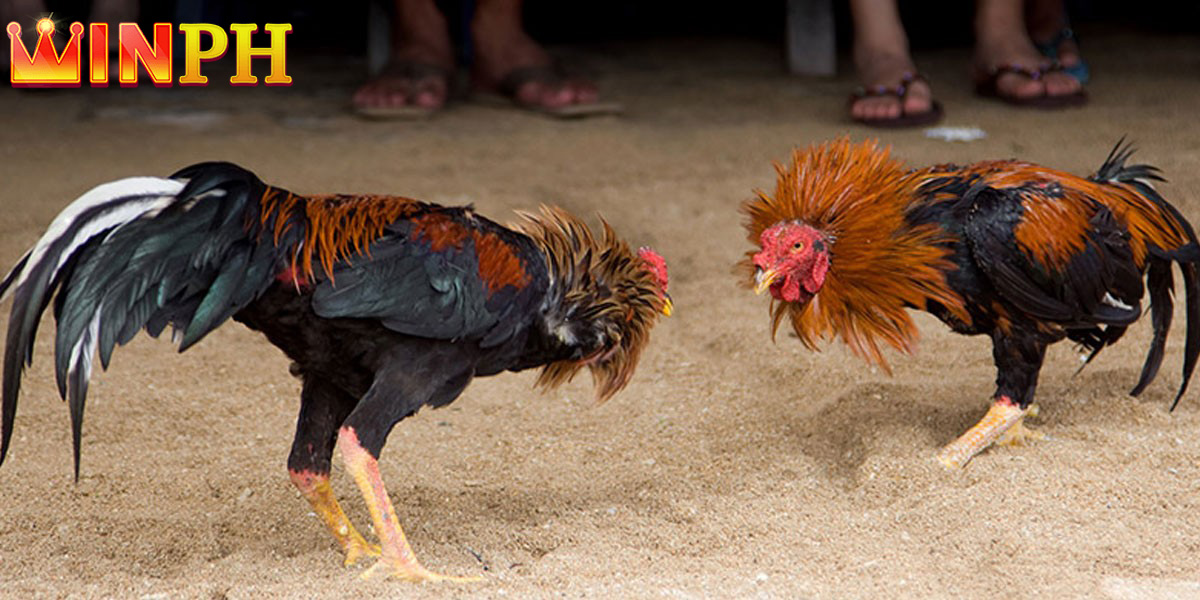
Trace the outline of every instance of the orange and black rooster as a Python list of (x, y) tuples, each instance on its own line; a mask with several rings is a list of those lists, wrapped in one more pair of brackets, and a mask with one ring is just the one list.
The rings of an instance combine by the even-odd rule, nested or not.
[[(566, 212), (548, 208), (509, 230), (465, 208), (448, 208), (396, 196), (301, 196), (264, 184), (254, 174), (229, 163), (205, 163), (183, 169), (169, 178), (129, 178), (97, 187), (68, 206), (0, 285), (0, 297), (11, 291), (14, 298), (5, 347), (0, 462), (9, 448), (23, 367), (31, 362), (39, 316), (52, 301), (57, 324), (56, 375), (60, 394), (70, 401), (76, 476), (85, 397), (95, 352), (106, 368), (115, 346), (129, 342), (141, 329), (156, 337), (170, 325), (184, 351), (231, 317), (262, 333), (293, 360), (292, 371), (303, 381), (297, 429), (288, 464), (291, 479), (340, 543), (347, 565), (369, 555), (381, 558), (366, 574), (381, 573), (408, 580), (444, 579), (420, 566), (405, 539), (380, 476), (376, 460), (393, 425), (424, 407), (452, 403), (474, 377), (544, 366), (538, 384), (554, 387), (588, 366), (603, 400), (626, 386), (658, 315), (670, 313), (666, 265), (661, 257), (645, 247), (636, 253), (605, 224), (602, 238)], [(369, 544), (345, 516), (329, 486), (331, 458), (335, 445), (363, 495), (382, 545)]]
[(947, 165), (911, 170), (871, 142), (855, 145), (845, 139), (795, 152), (790, 167), (781, 168), (774, 198), (763, 193), (744, 204), (749, 240), (760, 247), (744, 261), (758, 294), (769, 290), (773, 299), (773, 329), (787, 318), (802, 342), (815, 350), (818, 341), (838, 334), (856, 354), (887, 369), (879, 342), (911, 353), (918, 334), (906, 308), (926, 309), (959, 333), (990, 335), (998, 374), (993, 406), (979, 423), (942, 450), (938, 457), (946, 466), (961, 467), (996, 440), (1018, 442), (1033, 434), (1020, 423), (1030, 409), (1047, 345), (1067, 338), (1090, 350), (1088, 360), (1117, 340), (1141, 314), (1141, 300), (1148, 287), (1155, 336), (1133, 394), (1140, 394), (1153, 379), (1161, 363), (1172, 316), (1172, 262), (1180, 265), (1187, 294), (1187, 331), (1182, 380), (1175, 404), (1186, 390), (1200, 351), (1200, 247), (1190, 223), (1150, 185), (1161, 178), (1155, 167), (1125, 164), (1132, 151), (1119, 143), (1097, 172), (1086, 179), (1017, 160), (983, 162), (965, 166)]

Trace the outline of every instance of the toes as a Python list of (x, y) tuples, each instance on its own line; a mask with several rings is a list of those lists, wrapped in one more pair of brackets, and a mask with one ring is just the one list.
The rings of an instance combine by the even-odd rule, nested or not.
[(909, 115), (919, 115), (930, 112), (933, 106), (932, 91), (923, 78), (911, 75), (911, 69), (899, 75), (896, 84), (881, 83), (877, 80), (868, 78), (863, 80), (872, 83), (867, 94), (856, 98), (851, 102), (850, 113), (855, 119), (869, 121), (883, 121), (896, 119)]
[(427, 77), (415, 80), (406, 77), (390, 76), (384, 75), (370, 81), (358, 89), (353, 96), (353, 103), (356, 107), (381, 109), (398, 108), (413, 106), (432, 109), (440, 108), (445, 104), (448, 93), (447, 83), (438, 77)]
[(1083, 61), (1077, 44), (1071, 38), (1065, 38), (1059, 43), (1057, 49), (1057, 61), (1064, 67), (1072, 67), (1077, 65)]
[(855, 101), (851, 108), (851, 113), (855, 118), (863, 120), (884, 120), (897, 118), (903, 113), (899, 98), (888, 96), (862, 98)]
[(873, 106), (868, 107), (870, 114), (870, 118), (881, 119), (889, 119), (899, 117), (902, 109), (899, 104), (894, 98), (888, 101), (877, 103)]
[(540, 99), (542, 105), (553, 108), (557, 108), (571, 104), (574, 98), (574, 94), (572, 90), (566, 86), (548, 87), (544, 86)]
[(403, 106), (407, 104), (408, 95), (402, 90), (396, 87), (383, 85), (379, 82), (372, 82), (365, 85), (356, 92), (353, 97), (353, 102), (355, 106), (366, 108), (378, 108)]
[(394, 90), (380, 95), (377, 100), (377, 105), (382, 106), (404, 106), (407, 102), (408, 96), (405, 92), (398, 90)]
[(379, 557), (381, 554), (381, 547), (377, 544), (373, 544), (364, 541), (360, 542), (353, 542), (348, 545), (345, 550), (345, 555), (343, 563), (343, 567), (350, 567), (360, 562), (364, 559), (374, 557)]
[(596, 86), (586, 82), (578, 82), (575, 87), (575, 102), (579, 104), (596, 103), (599, 99), (599, 95)]
[(907, 94), (903, 100), (903, 114), (919, 114), (927, 112), (932, 109), (932, 94), (928, 87), (924, 82), (919, 81), (911, 84)]
[(418, 91), (412, 99), (412, 103), (423, 108), (429, 108), (433, 109), (441, 107), (445, 102), (446, 94), (444, 90), (432, 89), (424, 89)]
[(1021, 99), (1033, 98), (1044, 95), (1046, 91), (1044, 80), (1033, 79), (1023, 73), (1002, 73), (996, 80), (996, 89), (1001, 95)]
[(572, 105), (592, 103), (597, 102), (598, 94), (596, 87), (590, 83), (567, 80), (560, 82), (530, 81), (518, 87), (515, 93), (516, 100), (521, 104), (551, 108), (559, 108)]
[(1047, 75), (1045, 79), (1045, 86), (1046, 94), (1052, 96), (1062, 96), (1076, 93), (1082, 89), (1080, 82), (1074, 77), (1062, 72), (1054, 72)]

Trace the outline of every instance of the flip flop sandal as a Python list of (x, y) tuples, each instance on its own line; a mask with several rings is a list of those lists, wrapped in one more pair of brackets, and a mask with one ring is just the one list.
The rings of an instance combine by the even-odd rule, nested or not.
[[(436, 79), (445, 81), (447, 100), (451, 92), (452, 74), (448, 69), (434, 64), (408, 61), (400, 61), (388, 65), (375, 77), (406, 82), (395, 86), (407, 90), (419, 90), (423, 82)], [(426, 118), (443, 108), (410, 105), (392, 106), (356, 106), (352, 107), (356, 114), (369, 119), (390, 120), (412, 120)]]
[(1062, 67), (1056, 63), (1046, 67), (1028, 68), (1016, 63), (997, 65), (991, 68), (986, 79), (976, 83), (976, 94), (983, 97), (998, 99), (1015, 106), (1045, 109), (1051, 109), (1082, 106), (1087, 102), (1087, 93), (1082, 89), (1072, 94), (1060, 95), (1043, 95), (1028, 97), (1018, 97), (1003, 93), (998, 88), (997, 83), (999, 78), (1005, 74), (1015, 73), (1036, 81), (1041, 79), (1048, 73), (1063, 71)]
[(572, 80), (558, 64), (515, 68), (506, 74), (496, 85), (492, 92), (480, 95), (481, 100), (497, 100), (508, 106), (515, 106), (525, 110), (558, 118), (567, 119), (604, 115), (618, 115), (624, 112), (623, 104), (612, 102), (594, 102), (571, 104), (558, 107), (549, 107), (526, 103), (518, 100), (517, 93), (521, 87), (531, 82), (539, 82), (551, 86), (560, 86)]
[[(944, 115), (942, 105), (937, 101), (932, 99), (930, 109), (916, 113), (905, 113), (893, 118), (873, 119), (852, 117), (854, 121), (870, 126), (880, 128), (899, 128), (914, 127), (932, 124), (941, 120)], [(856, 101), (867, 98), (884, 97), (895, 97), (902, 106), (912, 83), (918, 81), (928, 84), (928, 80), (920, 73), (906, 72), (897, 86), (887, 86), (881, 85), (868, 88), (862, 86), (851, 95), (848, 102), (848, 108)]]
[[(1064, 27), (1048, 40), (1044, 42), (1035, 42), (1034, 45), (1041, 54), (1054, 61), (1058, 61), (1060, 55), (1058, 50), (1062, 43), (1072, 41), (1079, 47), (1079, 39), (1070, 25)], [(1063, 72), (1074, 77), (1082, 84), (1087, 84), (1090, 80), (1090, 68), (1086, 61), (1080, 58), (1080, 62), (1072, 66), (1063, 66)]]

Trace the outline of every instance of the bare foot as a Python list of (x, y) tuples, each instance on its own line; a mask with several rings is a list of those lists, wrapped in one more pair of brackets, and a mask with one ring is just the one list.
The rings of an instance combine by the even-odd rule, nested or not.
[[(1027, 74), (1018, 72), (1000, 72), (995, 79), (995, 90), (998, 96), (1020, 100), (1048, 96), (1052, 97), (1074, 95), (1082, 89), (1082, 84), (1075, 78), (1061, 71), (1048, 70), (1038, 77), (1032, 77)], [(998, 44), (978, 44), (976, 59), (977, 79), (983, 80), (991, 76), (994, 70), (1007, 66), (1017, 67), (1031, 70), (1048, 69), (1053, 62), (1038, 53), (1027, 38)]]
[[(598, 99), (597, 87), (589, 81), (555, 76), (532, 76), (506, 82), (506, 78), (515, 73), (553, 73), (553, 61), (541, 46), (526, 34), (521, 24), (519, 10), (512, 10), (512, 2), (480, 2), (471, 25), (472, 34), (476, 50), (473, 74), (476, 87), (509, 94), (519, 104), (533, 107), (556, 108), (596, 103)], [(506, 84), (512, 84), (512, 89), (505, 90)]]
[(388, 66), (358, 89), (353, 97), (354, 108), (361, 113), (385, 115), (390, 112), (401, 113), (410, 108), (417, 113), (434, 111), (443, 107), (449, 95), (450, 79), (454, 69), (453, 49), (444, 18), (431, 0), (403, 0), (397, 3), (397, 15), (393, 37), (395, 41)]
[(1054, 53), (1051, 57), (1057, 60), (1063, 67), (1068, 69), (1080, 65), (1083, 61), (1079, 47), (1073, 33), (1064, 34), (1071, 29), (1061, 26), (1047, 28), (1043, 27), (1036, 29), (1031, 28), (1029, 32), (1032, 39), (1040, 46), (1052, 45)]
[[(852, 101), (850, 112), (854, 119), (866, 122), (892, 120), (902, 116), (926, 113), (932, 110), (932, 92), (927, 82), (920, 78), (913, 78), (917, 71), (907, 54), (896, 54), (886, 51), (859, 50), (856, 47), (855, 56), (856, 67), (864, 92)], [(894, 94), (887, 94), (887, 90), (898, 91)]]
[(1087, 84), (1090, 78), (1090, 69), (1082, 57), (1074, 31), (1070, 27), (1063, 0), (1029, 0), (1026, 5), (1025, 21), (1028, 33), (1040, 53), (1049, 58), (1058, 62), (1068, 74), (1076, 78), (1083, 84)]
[[(916, 125), (937, 121), (941, 112), (934, 114), (935, 105), (929, 84), (918, 75), (909, 53), (908, 41), (894, 0), (849, 0), (854, 26), (853, 56), (862, 90), (851, 102), (850, 113), (855, 120), (874, 125)], [(895, 122), (905, 117), (916, 117), (906, 122)]]
[(1054, 63), (1038, 52), (1026, 31), (1020, 3), (1009, 0), (981, 0), (977, 11), (976, 26), (975, 78), (977, 82), (984, 82), (994, 76), (994, 92), (1000, 97), (1018, 101), (1044, 97), (1072, 96), (1081, 91), (1082, 85), (1077, 79), (1061, 71), (1050, 70), (1037, 77), (1018, 71), (1022, 69), (1033, 71), (1048, 69)]

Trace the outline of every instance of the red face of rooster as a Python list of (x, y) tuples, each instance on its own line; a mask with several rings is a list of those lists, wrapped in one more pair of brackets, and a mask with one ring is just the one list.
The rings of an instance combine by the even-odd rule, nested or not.
[(830, 244), (826, 236), (816, 229), (799, 222), (781, 222), (763, 231), (760, 238), (761, 251), (753, 256), (753, 262), (756, 267), (755, 280), (755, 291), (760, 294), (769, 289), (773, 297), (786, 302), (797, 303), (806, 303), (821, 289), (830, 265)]
[(673, 305), (670, 297), (667, 292), (668, 282), (668, 275), (667, 266), (664, 258), (653, 250), (648, 247), (643, 247), (639, 249), (638, 254), (642, 260), (646, 269), (654, 276), (659, 286), (658, 296), (662, 303), (662, 307), (661, 311), (665, 316), (670, 316), (673, 309)]

